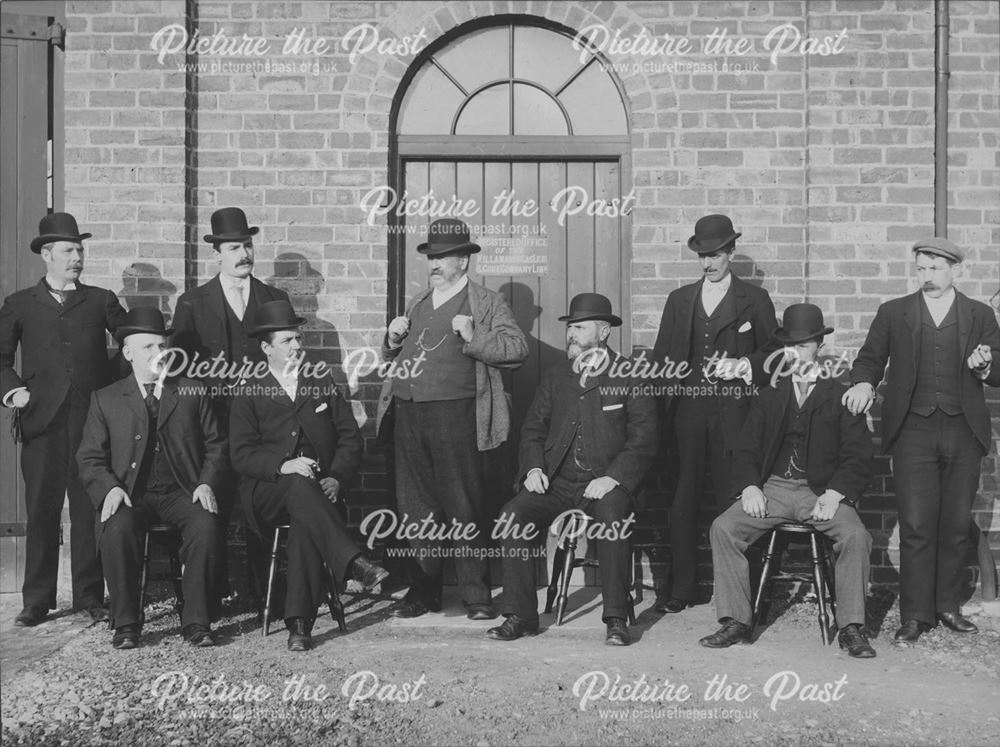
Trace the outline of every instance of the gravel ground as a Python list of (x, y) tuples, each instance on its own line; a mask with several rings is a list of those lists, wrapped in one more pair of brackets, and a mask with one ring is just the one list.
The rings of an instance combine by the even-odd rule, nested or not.
[[(861, 662), (820, 644), (813, 602), (795, 599), (776, 604), (755, 645), (710, 652), (697, 646), (697, 638), (715, 629), (714, 614), (707, 604), (667, 618), (646, 610), (633, 630), (639, 640), (626, 650), (603, 646), (600, 626), (551, 628), (539, 636), (507, 644), (485, 640), (482, 631), (492, 623), (469, 623), (455, 613), (441, 615), (441, 625), (416, 628), (386, 617), (386, 601), (359, 597), (348, 608), (349, 633), (341, 635), (326, 616), (316, 626), (317, 649), (309, 654), (290, 655), (281, 621), (266, 640), (253, 613), (236, 613), (217, 624), (223, 646), (194, 650), (181, 641), (178, 617), (167, 603), (151, 607), (139, 650), (114, 652), (105, 626), (93, 626), (70, 638), (62, 648), (7, 678), (0, 700), (3, 745), (68, 744), (180, 745), (545, 744), (889, 744), (993, 745), (1000, 739), (1000, 618), (978, 614), (979, 636), (959, 636), (937, 628), (913, 648), (900, 648), (887, 643), (899, 622), (892, 596), (878, 593), (869, 603), (878, 659)], [(577, 681), (590, 671), (631, 683), (644, 674), (649, 684), (688, 684), (694, 695), (685, 703), (593, 701), (582, 711)], [(764, 690), (769, 679), (789, 669), (820, 693), (844, 677), (837, 702), (801, 701), (797, 695), (771, 709)], [(738, 683), (747, 685), (746, 701), (712, 701), (704, 696), (705, 682), (725, 676), (734, 697)], [(198, 700), (214, 685), (215, 698)], [(9, 634), (3, 645), (16, 645)]]

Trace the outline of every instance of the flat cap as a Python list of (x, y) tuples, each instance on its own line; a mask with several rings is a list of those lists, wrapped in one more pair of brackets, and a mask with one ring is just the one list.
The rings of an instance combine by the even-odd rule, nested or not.
[(960, 263), (964, 260), (964, 254), (963, 250), (951, 241), (942, 237), (931, 237), (916, 241), (912, 248), (913, 253), (920, 251), (943, 257), (943, 258)]

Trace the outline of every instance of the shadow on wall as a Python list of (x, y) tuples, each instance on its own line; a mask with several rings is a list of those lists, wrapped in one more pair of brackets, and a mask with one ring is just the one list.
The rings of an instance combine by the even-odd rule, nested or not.
[(339, 336), (334, 326), (318, 316), (319, 303), (318, 296), (324, 292), (325, 278), (311, 263), (309, 259), (299, 253), (289, 252), (278, 255), (274, 262), (274, 275), (263, 281), (284, 291), (289, 295), (292, 305), (296, 312), (307, 320), (303, 330), (303, 344), (312, 354), (314, 361), (321, 360), (330, 365), (339, 368), (342, 354), (340, 349)]
[(122, 289), (116, 293), (127, 308), (148, 307), (158, 308), (163, 314), (169, 327), (172, 316), (170, 301), (178, 290), (175, 284), (163, 278), (158, 267), (148, 263), (132, 263), (122, 273)]

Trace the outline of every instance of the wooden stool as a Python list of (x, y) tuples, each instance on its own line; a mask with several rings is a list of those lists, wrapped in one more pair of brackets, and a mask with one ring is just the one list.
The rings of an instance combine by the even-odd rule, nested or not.
[[(289, 524), (282, 524), (274, 527), (263, 614), (263, 622), (262, 633), (265, 638), (269, 633), (270, 618), (272, 597), (281, 532), (289, 529)], [(332, 570), (330, 573), (329, 606), (332, 619), (338, 624), (339, 629), (342, 633), (347, 631), (344, 608), (339, 596), (337, 580)]]
[[(835, 613), (836, 605), (833, 578), (833, 571), (825, 546), (825, 537), (811, 524), (795, 522), (787, 522), (777, 526), (771, 531), (766, 550), (763, 556), (763, 566), (759, 585), (754, 604), (750, 630), (751, 637), (759, 619), (765, 587), (775, 581), (799, 581), (805, 583), (812, 583), (817, 598), (818, 616), (823, 644), (828, 645), (830, 641), (829, 631), (830, 620), (825, 598), (829, 595), (831, 610)], [(772, 564), (775, 554), (776, 543), (779, 533), (791, 536), (798, 535), (808, 535), (811, 550), (812, 568), (811, 578), (803, 575), (789, 574), (771, 575)], [(784, 537), (786, 545), (790, 537)]]
[[(574, 568), (582, 567), (599, 568), (599, 561), (595, 558), (576, 558), (577, 537), (585, 533), (585, 526), (592, 519), (588, 516), (583, 516), (573, 513), (568, 519), (571, 523), (569, 532), (562, 543), (557, 546), (554, 556), (551, 578), (548, 586), (545, 613), (551, 613), (554, 601), (556, 608), (556, 623), (561, 627), (565, 615), (570, 579)], [(629, 624), (635, 625), (634, 602), (631, 587), (627, 593)], [(641, 562), (641, 555), (633, 554), (633, 577), (636, 577), (635, 564)], [(637, 577), (641, 578), (641, 572)]]
[[(180, 531), (172, 525), (164, 523), (150, 525), (144, 532), (143, 547), (143, 556), (140, 579), (139, 609), (139, 623), (141, 627), (145, 622), (145, 599), (149, 578), (149, 567), (151, 552), (151, 536), (155, 535), (164, 542), (168, 552), (170, 567), (170, 573), (174, 588), (176, 599), (175, 607), (179, 612), (183, 606), (182, 573), (182, 567), (179, 557)], [(109, 629), (114, 629), (114, 619), (109, 617)]]

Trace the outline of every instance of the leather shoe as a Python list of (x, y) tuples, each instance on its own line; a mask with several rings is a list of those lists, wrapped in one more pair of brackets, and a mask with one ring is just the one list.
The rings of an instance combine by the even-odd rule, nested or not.
[(526, 635), (536, 635), (539, 631), (538, 621), (532, 623), (512, 614), (507, 616), (501, 625), (487, 630), (487, 637), (494, 640), (507, 641), (512, 641)]
[(654, 610), (663, 613), (678, 613), (689, 607), (693, 607), (694, 603), (690, 601), (680, 600), (671, 598), (657, 600)]
[(398, 618), (413, 618), (421, 616), (430, 611), (440, 612), (440, 604), (433, 606), (417, 599), (408, 599), (404, 597), (390, 609), (390, 616)]
[(312, 647), (312, 640), (311, 633), (312, 621), (299, 617), (289, 619), (286, 623), (289, 631), (289, 635), (287, 645), (289, 651), (301, 652), (310, 650)]
[(367, 590), (369, 590), (378, 585), (389, 576), (389, 572), (380, 566), (371, 562), (362, 555), (358, 555), (353, 561), (352, 566), (352, 578), (358, 582)]
[(922, 633), (929, 631), (933, 627), (929, 624), (916, 620), (908, 620), (903, 623), (894, 636), (895, 641), (903, 643), (916, 643)]
[(466, 604), (467, 618), (470, 620), (491, 620), (497, 618), (497, 613), (492, 604)]
[(215, 641), (210, 627), (199, 623), (191, 623), (183, 628), (183, 638), (190, 644), (195, 647), (210, 647), (215, 646)]
[(938, 620), (946, 627), (955, 632), (964, 633), (978, 633), (978, 627), (970, 620), (957, 612), (947, 612), (937, 614)]
[(114, 649), (124, 650), (137, 648), (139, 644), (140, 628), (138, 623), (124, 625), (116, 629), (112, 641), (112, 645)]
[(722, 627), (714, 634), (701, 638), (698, 643), (702, 646), (712, 648), (725, 648), (739, 643), (744, 644), (750, 643), (750, 627), (732, 618), (724, 618)]
[(33, 627), (44, 621), (47, 615), (47, 610), (41, 608), (29, 607), (23, 609), (16, 617), (13, 624), (18, 627)]
[(849, 624), (839, 631), (838, 640), (841, 650), (847, 650), (850, 657), (857, 658), (872, 658), (876, 657), (876, 652), (870, 644), (868, 639), (864, 631), (859, 624)]
[(101, 622), (107, 622), (110, 618), (110, 613), (107, 607), (104, 604), (99, 603), (87, 606), (86, 610), (92, 621), (96, 623)]
[(626, 622), (623, 618), (611, 617), (606, 620), (606, 635), (605, 644), (613, 646), (627, 646), (631, 644), (632, 640)]

